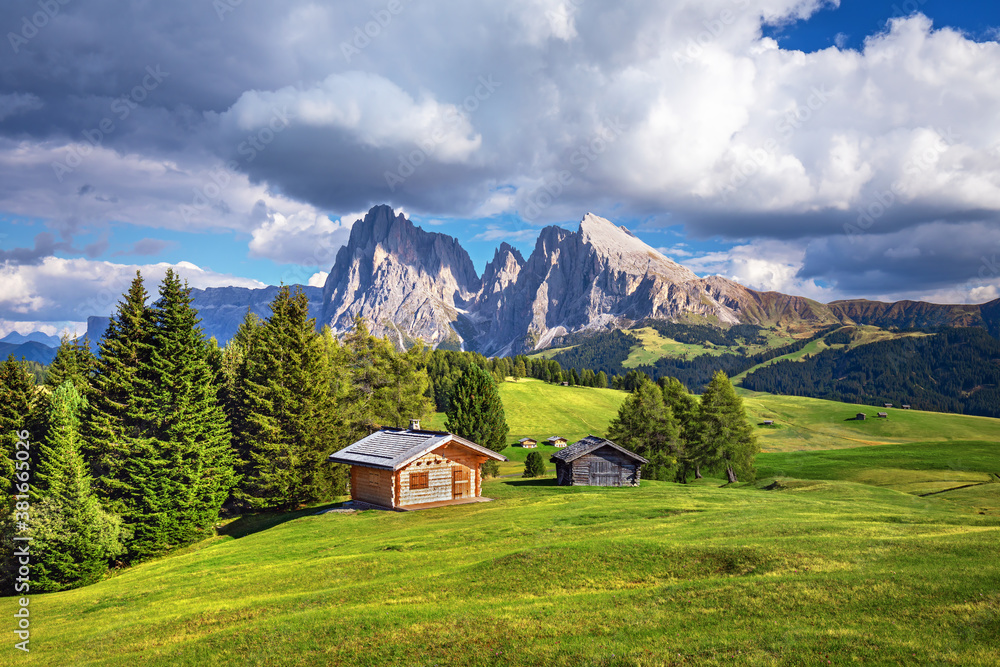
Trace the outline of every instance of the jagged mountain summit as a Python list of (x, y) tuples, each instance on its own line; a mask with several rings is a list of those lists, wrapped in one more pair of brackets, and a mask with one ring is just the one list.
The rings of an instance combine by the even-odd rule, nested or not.
[(585, 332), (627, 327), (647, 319), (686, 320), (723, 326), (741, 323), (763, 325), (796, 323), (811, 326), (840, 323), (888, 326), (995, 326), (1000, 302), (978, 306), (948, 306), (911, 301), (887, 304), (858, 300), (824, 304), (802, 297), (753, 290), (719, 276), (700, 277), (637, 238), (630, 231), (594, 214), (586, 214), (575, 232), (555, 226), (542, 228), (532, 254), (526, 259), (508, 243), (502, 243), (479, 278), (467, 253), (454, 237), (424, 231), (383, 204), (355, 223), (348, 243), (340, 250), (324, 288), (320, 326), (327, 324), (338, 334), (347, 332), (360, 314), (378, 335), (389, 335), (401, 348), (419, 339), (434, 347), (473, 350), (488, 355), (509, 355), (541, 349), (566, 336)]
[(385, 205), (376, 207), (354, 225), (349, 241), (339, 252), (324, 288), (322, 322), (340, 334), (350, 329), (356, 316), (361, 315), (378, 335), (388, 335), (402, 347), (420, 339), (430, 345), (475, 350), (489, 355), (518, 353), (542, 348), (563, 335), (625, 326), (647, 318), (675, 319), (694, 315), (722, 325), (767, 320), (767, 308), (760, 307), (762, 297), (736, 283), (718, 277), (702, 278), (635, 237), (630, 231), (594, 214), (585, 215), (576, 233), (553, 225), (543, 229), (527, 261), (510, 244), (502, 243), (480, 279), (468, 255), (456, 239), (442, 234), (425, 232)]

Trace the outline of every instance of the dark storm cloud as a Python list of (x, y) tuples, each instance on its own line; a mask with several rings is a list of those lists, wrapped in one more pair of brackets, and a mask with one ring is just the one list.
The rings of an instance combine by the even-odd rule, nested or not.
[[(517, 214), (537, 225), (577, 219), (587, 210), (684, 226), (691, 236), (809, 243), (801, 274), (865, 294), (939, 286), (962, 280), (971, 248), (926, 229), (988, 230), (1000, 211), (1000, 129), (996, 124), (1000, 47), (992, 42), (973, 44), (954, 31), (936, 30), (921, 16), (895, 22), (858, 52), (833, 49), (811, 54), (787, 53), (760, 36), (761, 22), (807, 17), (823, 3), (818, 0), (768, 0), (734, 8), (732, 0), (584, 3), (577, 0), (312, 2), (297, 0), (279, 3), (190, 0), (146, 4), (107, 0), (52, 0), (59, 10), (31, 29), (39, 4), (23, 0), (0, 5), (0, 169), (0, 202), (8, 211), (45, 218), (67, 243), (85, 226), (114, 220), (195, 230), (219, 225), (251, 233), (258, 257), (269, 252), (260, 240), (296, 229), (296, 242), (281, 244), (280, 261), (296, 261), (297, 252), (328, 231), (325, 212), (337, 216), (384, 201), (424, 215)], [(35, 261), (51, 242), (20, 251), (17, 261)], [(106, 249), (100, 240), (80, 251), (94, 256)], [(725, 10), (732, 20), (704, 37)]]

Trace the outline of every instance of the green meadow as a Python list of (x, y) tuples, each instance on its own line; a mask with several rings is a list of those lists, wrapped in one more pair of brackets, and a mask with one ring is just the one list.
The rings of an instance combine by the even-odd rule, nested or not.
[[(725, 486), (720, 478), (682, 484), (644, 481), (639, 488), (556, 487), (552, 477), (487, 479), (482, 490), (493, 502), (414, 512), (317, 513), (317, 509), (240, 518), (183, 552), (131, 568), (90, 588), (31, 597), (32, 651), (15, 659), (24, 665), (567, 665), (805, 665), (902, 664), (996, 665), (1000, 627), (1000, 420), (892, 409), (889, 420), (845, 421), (858, 407), (811, 399), (745, 394), (751, 418), (775, 418), (776, 428), (758, 427), (763, 445), (756, 482)], [(501, 385), (512, 437), (603, 433), (624, 393), (523, 381)], [(528, 450), (509, 448), (504, 453), (521, 461)]]

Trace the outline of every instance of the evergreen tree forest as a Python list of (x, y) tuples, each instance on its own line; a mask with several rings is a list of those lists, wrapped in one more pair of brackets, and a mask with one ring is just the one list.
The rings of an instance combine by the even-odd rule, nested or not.
[[(419, 347), (401, 353), (385, 340), (372, 336), (361, 319), (341, 342), (328, 329), (318, 332), (300, 289), (280, 288), (266, 320), (248, 314), (235, 337), (223, 348), (204, 337), (186, 285), (169, 269), (153, 299), (138, 272), (115, 310), (94, 357), (85, 342), (64, 337), (53, 362), (41, 377), (26, 364), (9, 358), (0, 365), (0, 481), (6, 506), (0, 517), (0, 546), (11, 555), (14, 534), (31, 537), (38, 554), (30, 591), (55, 591), (85, 585), (103, 577), (109, 570), (155, 557), (211, 535), (221, 516), (250, 511), (282, 510), (331, 499), (346, 492), (347, 469), (327, 463), (327, 455), (384, 426), (401, 426), (432, 411), (434, 393), (428, 372), (429, 352)], [(14, 573), (9, 555), (0, 561), (0, 589), (13, 593)]]
[(724, 472), (729, 482), (752, 481), (755, 475), (754, 459), (759, 449), (752, 427), (746, 417), (742, 403), (724, 372), (718, 371), (700, 400), (690, 394), (676, 378), (662, 378), (656, 385), (647, 379), (639, 384), (622, 404), (616, 417), (611, 421), (606, 438), (646, 458), (650, 462), (642, 469), (645, 478), (686, 483), (690, 477), (702, 478), (702, 471)]
[[(885, 403), (908, 404), (918, 409), (993, 417), (1000, 417), (1000, 341), (981, 328), (949, 328), (923, 335), (867, 344), (846, 350), (829, 349), (799, 361), (781, 361), (750, 373), (743, 379), (742, 386), (750, 390), (873, 405)], [(847, 340), (846, 333), (837, 332), (838, 340)]]

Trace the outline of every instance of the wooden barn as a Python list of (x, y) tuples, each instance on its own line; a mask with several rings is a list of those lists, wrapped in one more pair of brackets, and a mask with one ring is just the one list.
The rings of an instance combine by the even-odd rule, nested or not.
[(911, 406), (908, 404), (903, 404), (902, 407), (903, 410), (907, 410), (911, 409)]
[(444, 432), (420, 430), (419, 423), (412, 423), (410, 429), (386, 428), (372, 434), (329, 456), (329, 462), (350, 465), (351, 499), (391, 509), (418, 509), (422, 507), (474, 502), (481, 497), (481, 465), (488, 460), (507, 461), (506, 457), (456, 435)]
[(518, 442), (519, 446), (526, 448), (537, 448), (537, 442), (535, 439), (524, 437), (526, 438), (521, 438)]
[(866, 416), (867, 417), (866, 413), (857, 413), (855, 419), (858, 420), (866, 420)]
[(641, 465), (649, 462), (644, 458), (623, 448), (611, 441), (591, 435), (550, 456), (550, 460), (556, 464), (557, 484), (561, 485), (620, 486), (638, 486), (640, 481)]
[(885, 412), (878, 412), (877, 414), (877, 418), (888, 418), (888, 414)]
[(558, 436), (552, 436), (547, 439), (547, 443), (552, 446), (559, 448), (566, 447), (567, 445), (567, 441), (565, 438)]

